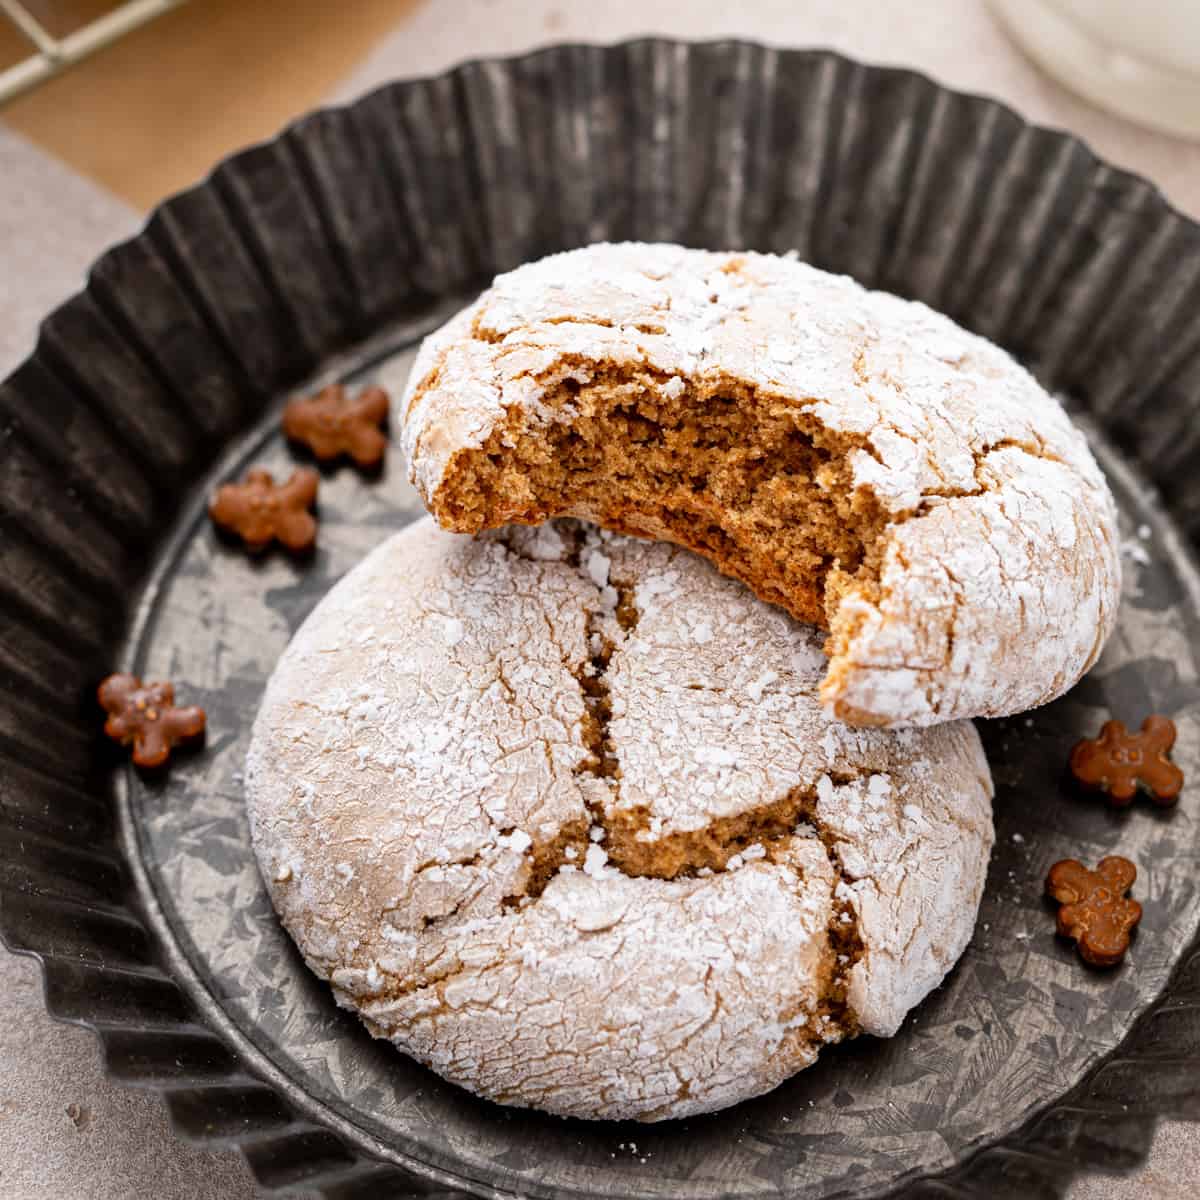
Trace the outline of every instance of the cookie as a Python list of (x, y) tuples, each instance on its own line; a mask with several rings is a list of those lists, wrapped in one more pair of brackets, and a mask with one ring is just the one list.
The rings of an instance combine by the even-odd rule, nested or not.
[(1170, 718), (1160, 714), (1152, 714), (1144, 719), (1138, 732), (1130, 733), (1121, 721), (1111, 720), (1104, 723), (1097, 739), (1081, 739), (1073, 748), (1069, 760), (1069, 767), (1074, 778), (1085, 787), (1106, 792), (1113, 807), (1129, 806), (1141, 785), (1159, 807), (1170, 807), (1177, 802), (1184, 783), (1183, 771), (1168, 757), (1177, 737), (1176, 726)]
[(364, 389), (352, 399), (343, 384), (331, 384), (313, 396), (293, 398), (284, 408), (281, 424), (284, 435), (291, 442), (305, 446), (319, 462), (333, 462), (345, 456), (351, 459), (361, 468), (372, 471), (382, 464), (387, 447), (387, 439), (381, 427), (387, 416), (389, 401), (386, 391), (376, 386)]
[(425, 519), (385, 542), (336, 586), (298, 631), (270, 680), (254, 729), (245, 782), (254, 846), (276, 908), (312, 968), (373, 1031), (453, 1082), (496, 1101), (579, 1117), (654, 1120), (713, 1110), (765, 1091), (815, 1060), (822, 1047), (862, 1031), (887, 1037), (954, 964), (972, 934), (992, 840), (990, 775), (974, 728), (964, 721), (902, 732), (854, 729), (830, 719), (816, 695), (824, 666), (818, 635), (684, 550), (564, 522), (458, 538)]
[(215, 526), (240, 539), (251, 553), (261, 553), (276, 541), (295, 554), (303, 554), (312, 550), (317, 536), (317, 522), (311, 511), (315, 504), (319, 486), (319, 477), (316, 471), (303, 467), (295, 469), (286, 482), (276, 483), (271, 473), (263, 468), (250, 468), (241, 482), (222, 484), (209, 503), (209, 516)]
[(1057, 862), (1051, 867), (1046, 880), (1046, 893), (1061, 905), (1057, 915), (1057, 930), (1061, 936), (1075, 941), (1081, 957), (1092, 966), (1113, 968), (1122, 962), (1130, 947), (1131, 935), (1142, 919), (1143, 911), (1140, 903), (1126, 897), (1137, 878), (1137, 868), (1131, 861), (1119, 856), (1109, 856), (1100, 861), (1093, 871), (1074, 859)]
[(103, 731), (112, 740), (124, 746), (132, 746), (131, 758), (135, 765), (145, 769), (153, 770), (166, 766), (175, 747), (196, 742), (204, 736), (206, 725), (206, 712), (198, 706), (176, 707), (174, 688), (170, 682), (145, 683), (138, 677), (125, 672), (107, 676), (97, 688), (97, 699), (107, 715)]
[(862, 725), (927, 725), (961, 717), (1006, 715), (1048, 702), (1068, 689), (1095, 661), (1116, 620), (1121, 577), (1114, 501), (1083, 437), (1053, 398), (1006, 353), (922, 305), (872, 291), (785, 257), (630, 244), (595, 246), (551, 257), (501, 276), (480, 299), (425, 342), (397, 414), (413, 480), (438, 523), (459, 533), (574, 514), (621, 532), (673, 541), (701, 553), (766, 600), (828, 630), (831, 662), (821, 695), (841, 719)]

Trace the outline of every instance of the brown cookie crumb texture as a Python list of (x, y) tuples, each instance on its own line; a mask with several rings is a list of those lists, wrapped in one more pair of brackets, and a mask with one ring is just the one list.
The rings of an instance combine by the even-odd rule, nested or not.
[(255, 553), (263, 551), (276, 541), (294, 554), (310, 551), (316, 542), (317, 521), (309, 510), (315, 505), (319, 486), (319, 475), (310, 468), (298, 468), (285, 483), (277, 484), (270, 472), (260, 468), (248, 470), (242, 482), (220, 486), (209, 507), (210, 518), (217, 527), (240, 538), (248, 550)]
[(115, 674), (106, 678), (98, 687), (98, 701), (107, 714), (105, 734), (121, 745), (132, 746), (132, 760), (139, 768), (154, 769), (164, 766), (176, 746), (192, 742), (204, 735), (206, 720), (205, 710), (195, 706), (175, 707), (173, 686), (166, 682), (146, 683), (132, 674)]
[(877, 577), (885, 515), (867, 492), (851, 492), (847, 457), (855, 443), (825, 431), (816, 420), (790, 409), (757, 404), (745, 385), (734, 382), (678, 385), (674, 397), (664, 396), (665, 378), (643, 371), (615, 370), (597, 374), (585, 387), (568, 378), (544, 398), (551, 409), (569, 404), (578, 417), (535, 432), (514, 412), (480, 449), (457, 453), (434, 500), (435, 515), (445, 528), (471, 533), (509, 523), (535, 524), (564, 513), (587, 517), (615, 531), (650, 538), (664, 538), (704, 555), (763, 599), (783, 607), (798, 619), (827, 628), (831, 604), (848, 587)]
[(382, 430), (387, 417), (390, 397), (381, 387), (366, 388), (352, 399), (344, 385), (332, 384), (312, 397), (292, 399), (285, 408), (282, 420), (282, 431), (290, 441), (305, 445), (320, 462), (329, 462), (345, 456), (350, 458), (362, 469), (375, 469), (382, 463), (387, 447), (387, 440)]
[(1104, 858), (1093, 871), (1074, 859), (1058, 862), (1051, 868), (1046, 881), (1047, 894), (1062, 905), (1057, 915), (1057, 928), (1060, 935), (1074, 940), (1083, 959), (1090, 964), (1099, 967), (1113, 967), (1121, 962), (1129, 948), (1131, 934), (1142, 918), (1141, 904), (1125, 897), (1136, 879), (1137, 871), (1133, 863), (1119, 856)]
[(1070, 769), (1075, 779), (1086, 788), (1106, 792), (1113, 807), (1124, 807), (1132, 802), (1140, 783), (1158, 806), (1167, 807), (1176, 804), (1184, 782), (1183, 772), (1167, 757), (1176, 740), (1176, 727), (1169, 718), (1155, 713), (1144, 720), (1138, 733), (1130, 733), (1122, 722), (1112, 719), (1103, 725), (1098, 739), (1082, 739), (1074, 746), (1070, 758)]

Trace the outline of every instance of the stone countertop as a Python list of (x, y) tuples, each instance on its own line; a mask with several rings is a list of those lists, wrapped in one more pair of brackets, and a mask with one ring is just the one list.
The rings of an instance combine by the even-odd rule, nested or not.
[[(1071, 130), (1086, 139), (1101, 157), (1149, 176), (1184, 212), (1200, 217), (1200, 147), (1147, 132), (1079, 101), (1037, 71), (1013, 48), (979, 0), (913, 0), (902, 6), (883, 0), (759, 0), (751, 7), (706, 0), (610, 0), (602, 6), (571, 0), (434, 0), (405, 11), (402, 22), (331, 99), (348, 99), (394, 76), (434, 73), (470, 56), (511, 53), (553, 40), (615, 40), (647, 33), (702, 38), (738, 35), (775, 44), (828, 46), (865, 60), (912, 66), (953, 87), (1001, 97), (1030, 120)], [(105, 1078), (96, 1042), (86, 1031), (57, 1024), (44, 1015), (39, 974), (32, 962), (0, 952), (0, 1200), (239, 1200), (258, 1194), (241, 1156), (190, 1147), (174, 1136), (158, 1096), (115, 1086)], [(30, 350), (39, 318), (81, 284), (87, 265), (107, 244), (131, 233), (139, 216), (0, 127), (0, 345), (0, 378)], [(1165, 1121), (1160, 1128), (1147, 1166), (1131, 1178), (1090, 1177), (1074, 1184), (1069, 1200), (1190, 1200), (1200, 1194), (1200, 1138), (1194, 1126)]]

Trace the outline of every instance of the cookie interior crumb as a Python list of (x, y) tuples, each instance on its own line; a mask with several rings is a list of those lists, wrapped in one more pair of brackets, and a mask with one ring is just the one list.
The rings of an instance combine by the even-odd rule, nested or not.
[(842, 597), (852, 591), (874, 597), (888, 517), (868, 490), (852, 488), (848, 456), (862, 441), (830, 432), (810, 413), (758, 398), (746, 384), (718, 377), (700, 384), (646, 370), (594, 371), (586, 384), (567, 377), (546, 392), (541, 402), (552, 411), (573, 414), (570, 419), (532, 428), (524, 414), (514, 410), (480, 447), (458, 451), (434, 500), (435, 516), (444, 527), (469, 534), (507, 523), (535, 524), (562, 514), (584, 516), (616, 531), (651, 538), (663, 537), (711, 558), (722, 572), (747, 584), (761, 598), (784, 608), (798, 619), (827, 629)]

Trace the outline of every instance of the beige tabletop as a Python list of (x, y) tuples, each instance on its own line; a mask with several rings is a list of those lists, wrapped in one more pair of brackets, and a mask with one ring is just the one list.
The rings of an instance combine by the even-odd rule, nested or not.
[[(739, 35), (778, 44), (830, 46), (867, 60), (913, 66), (952, 86), (1001, 97), (1030, 119), (1079, 133), (1103, 157), (1149, 176), (1186, 212), (1200, 217), (1200, 147), (1142, 131), (1077, 100), (1036, 71), (1008, 42), (979, 0), (759, 0), (742, 6), (711, 0), (434, 0), (372, 0), (336, 7), (341, 23), (354, 28), (335, 48), (297, 27), (292, 55), (274, 65), (264, 31), (264, 12), (306, 13), (316, 22), (333, 7), (307, 0), (256, 2), (254, 71), (242, 68), (245, 87), (258, 86), (268, 119), (275, 123), (308, 106), (364, 53), (364, 30), (376, 43), (332, 96), (346, 99), (391, 77), (436, 72), (466, 57), (517, 51), (555, 39), (612, 40), (649, 32), (692, 37)], [(257, 1193), (239, 1156), (190, 1147), (173, 1137), (159, 1098), (108, 1083), (92, 1035), (51, 1022), (42, 1010), (39, 977), (31, 963), (0, 953), (0, 1200), (242, 1200)], [(0, 377), (29, 350), (39, 316), (80, 285), (86, 266), (106, 244), (132, 231), (140, 214), (0, 124)], [(168, 157), (165, 175), (123, 169), (121, 160), (94, 158), (95, 133), (69, 104), (67, 121), (32, 99), (10, 115), (14, 125), (139, 205), (184, 165), (193, 174), (203, 169), (185, 153)], [(1200, 1194), (1200, 1142), (1193, 1127), (1171, 1122), (1161, 1125), (1148, 1165), (1133, 1178), (1092, 1177), (1074, 1184), (1069, 1200), (1191, 1200)], [(195, 136), (219, 154), (237, 139), (268, 132), (238, 122), (236, 108), (213, 75), (212, 50), (183, 44), (173, 103), (186, 112), (191, 86), (202, 113), (226, 111), (227, 123), (199, 122)], [(131, 146), (144, 131), (135, 126), (113, 144)], [(108, 120), (120, 119), (119, 97), (107, 96)], [(63, 97), (82, 86), (78, 78), (55, 85)], [(232, 21), (233, 6), (214, 2), (211, 9)]]

